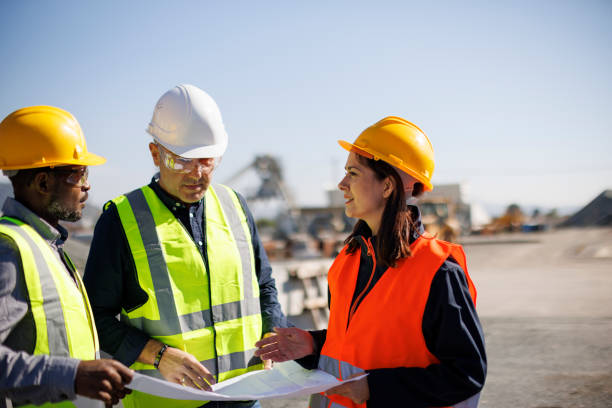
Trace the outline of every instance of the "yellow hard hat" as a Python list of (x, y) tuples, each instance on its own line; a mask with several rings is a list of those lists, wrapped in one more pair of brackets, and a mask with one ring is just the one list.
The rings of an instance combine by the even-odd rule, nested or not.
[(424, 185), (424, 190), (429, 191), (433, 189), (431, 181), (434, 168), (434, 152), (431, 143), (423, 131), (412, 123), (402, 118), (390, 115), (364, 130), (352, 144), (342, 140), (337, 141), (345, 149), (375, 160), (382, 160), (400, 169), (415, 178)]
[(80, 126), (72, 114), (62, 109), (50, 106), (33, 106), (20, 109), (7, 116), (0, 124), (0, 170), (12, 170), (69, 165), (96, 165), (103, 164), (107, 159), (87, 151), (86, 143)]

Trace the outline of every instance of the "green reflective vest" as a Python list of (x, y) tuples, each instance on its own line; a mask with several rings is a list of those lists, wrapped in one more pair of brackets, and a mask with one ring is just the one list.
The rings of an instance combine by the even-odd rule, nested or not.
[[(205, 195), (206, 243), (207, 268), (198, 246), (203, 246), (202, 242), (196, 243), (182, 224), (161, 201), (150, 187), (146, 186), (113, 200), (116, 206), (133, 258), (140, 286), (148, 295), (147, 303), (133, 310), (121, 312), (121, 320), (145, 332), (159, 341), (192, 354), (220, 381), (263, 367), (260, 360), (254, 357), (254, 343), (262, 337), (262, 325), (259, 298), (259, 286), (255, 271), (253, 248), (246, 216), (236, 195), (230, 188), (222, 185), (209, 186)], [(125, 407), (197, 407), (205, 402), (169, 400), (134, 391), (123, 400)], [(143, 374), (161, 378), (161, 374), (151, 365), (136, 362), (130, 367)]]
[[(33, 228), (19, 220), (5, 216), (0, 218), (0, 232), (12, 238), (19, 248), (30, 308), (34, 321), (36, 333), (36, 342), (33, 354), (38, 355), (43, 354), (64, 357), (71, 357), (83, 360), (92, 360), (98, 357), (99, 345), (93, 317), (84, 286), (78, 273), (73, 274), (76, 282), (68, 275), (65, 267), (57, 257), (49, 245)], [(45, 407), (75, 407), (71, 401), (57, 403), (48, 403), (40, 406)], [(75, 272), (77, 270), (66, 255), (66, 261), (70, 263)]]

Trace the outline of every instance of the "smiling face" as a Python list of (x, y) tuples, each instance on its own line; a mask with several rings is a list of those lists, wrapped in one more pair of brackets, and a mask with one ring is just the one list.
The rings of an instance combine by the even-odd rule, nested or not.
[(169, 194), (183, 202), (189, 204), (200, 201), (204, 196), (211, 181), (215, 162), (215, 158), (208, 158), (196, 159), (200, 164), (192, 166), (188, 173), (175, 171), (167, 166), (162, 159), (162, 155), (173, 155), (168, 151), (160, 151), (165, 148), (154, 143), (150, 143), (149, 146), (152, 157), (155, 164), (160, 170), (159, 185)]
[(375, 236), (378, 231), (383, 212), (388, 199), (392, 192), (394, 187), (391, 177), (386, 177), (380, 180), (376, 177), (376, 173), (355, 153), (351, 152), (347, 160), (345, 167), (346, 173), (344, 177), (338, 185), (339, 189), (344, 193), (345, 203), (345, 212), (348, 217), (357, 218), (361, 219), (367, 223)]

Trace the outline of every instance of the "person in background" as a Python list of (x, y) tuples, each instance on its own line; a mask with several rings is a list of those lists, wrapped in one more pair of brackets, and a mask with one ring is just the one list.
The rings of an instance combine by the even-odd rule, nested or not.
[(295, 359), (307, 368), (319, 368), (342, 380), (367, 373), (365, 377), (311, 396), (310, 408), (337, 407), (476, 407), (486, 374), (486, 358), (483, 332), (475, 309), (476, 291), (468, 273), (465, 255), (461, 247), (426, 235), (421, 224), (418, 207), (406, 204), (408, 199), (432, 189), (431, 179), (434, 166), (433, 147), (423, 131), (412, 123), (398, 117), (386, 117), (368, 128), (352, 143), (338, 141), (349, 153), (345, 168), (347, 173), (338, 186), (344, 194), (346, 215), (359, 219), (328, 272), (330, 316), (327, 330), (309, 332), (296, 328), (275, 328), (277, 335), (259, 341), (257, 355), (275, 361)]
[(0, 407), (9, 405), (7, 397), (13, 406), (49, 403), (64, 407), (74, 406), (70, 401), (79, 395), (115, 404), (129, 392), (124, 386), (133, 378), (133, 372), (119, 362), (108, 359), (97, 359), (99, 351), (97, 334), (87, 296), (79, 274), (63, 247), (69, 234), (58, 221), (79, 221), (90, 187), (87, 179), (89, 166), (103, 164), (105, 159), (87, 151), (85, 140), (78, 122), (69, 112), (52, 106), (32, 106), (12, 112), (0, 124), (0, 168), (11, 181), (15, 198), (6, 198), (0, 219)]
[[(254, 357), (255, 343), (275, 326), (286, 326), (286, 320), (277, 301), (277, 292), (269, 263), (244, 198), (226, 186), (212, 183), (213, 173), (227, 147), (228, 139), (217, 104), (207, 93), (192, 85), (179, 85), (165, 93), (157, 102), (148, 130), (154, 140), (148, 144), (154, 165), (160, 169), (149, 184), (108, 202), (95, 228), (84, 279), (90, 297), (103, 350), (140, 373), (185, 385), (209, 390), (212, 383), (222, 381), (262, 367), (261, 359)], [(135, 391), (122, 402), (127, 407), (199, 407), (203, 402), (170, 400)], [(259, 407), (258, 401), (242, 402), (208, 402), (205, 407)]]

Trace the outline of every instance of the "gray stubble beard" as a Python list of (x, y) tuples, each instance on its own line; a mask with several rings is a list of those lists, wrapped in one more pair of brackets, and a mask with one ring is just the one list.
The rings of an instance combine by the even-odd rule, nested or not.
[(58, 197), (54, 195), (52, 198), (47, 210), (50, 215), (59, 220), (71, 222), (79, 221), (82, 217), (82, 210), (78, 209), (71, 210), (66, 208), (59, 203)]

